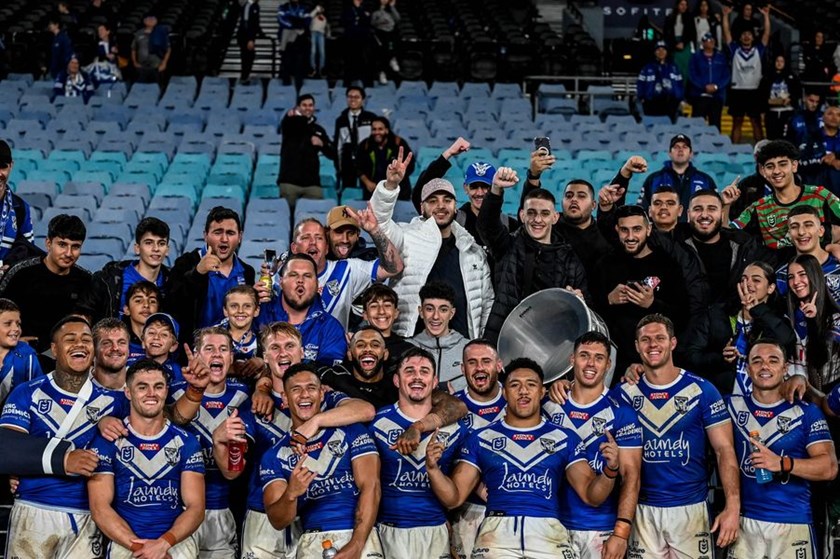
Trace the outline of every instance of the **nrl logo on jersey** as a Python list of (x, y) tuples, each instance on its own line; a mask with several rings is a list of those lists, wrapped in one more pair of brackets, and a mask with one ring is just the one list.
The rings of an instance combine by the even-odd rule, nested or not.
[(389, 444), (393, 445), (394, 444), (396, 443), (399, 437), (402, 433), (404, 431), (397, 429), (393, 429), (389, 431), (388, 432), (387, 437)]
[(554, 423), (558, 425), (562, 425), (564, 421), (565, 415), (566, 414), (561, 413), (557, 413), (552, 415), (551, 420)]
[(637, 411), (641, 410), (642, 407), (644, 403), (644, 397), (640, 395), (638, 396), (634, 396), (632, 404), (634, 409)]
[(687, 413), (688, 409), (687, 405), (688, 403), (688, 398), (681, 396), (675, 396), (674, 401), (675, 401), (675, 405), (677, 412), (683, 415)]
[(327, 447), (331, 454), (337, 457), (342, 457), (346, 452), (347, 446), (344, 442), (340, 441), (329, 441)]
[(506, 446), (506, 437), (496, 437), (491, 441), (491, 446), (493, 450), (499, 451), (503, 450)]
[(468, 414), (461, 418), (460, 422), (463, 425), (467, 428), (472, 428), (473, 424), (473, 415), (472, 413), (468, 413)]
[(91, 423), (97, 423), (101, 409), (96, 407), (86, 407), (85, 410), (87, 419)]
[(556, 441), (552, 439), (544, 438), (540, 438), (539, 440), (542, 448), (546, 453), (551, 454), (555, 453), (556, 447)]
[(40, 399), (37, 406), (38, 412), (42, 414), (46, 414), (50, 412), (52, 405), (52, 401), (48, 399)]
[(604, 435), (605, 431), (605, 427), (607, 422), (606, 419), (598, 417), (593, 417), (592, 422), (592, 428), (594, 433), (598, 435)]
[(780, 433), (785, 434), (789, 432), (790, 429), (791, 417), (779, 416), (777, 419), (777, 423), (778, 429)]
[(739, 411), (737, 415), (737, 421), (738, 425), (742, 426), (746, 426), (748, 422), (749, 418), (749, 413), (746, 411)]
[(179, 462), (180, 454), (180, 449), (178, 448), (165, 447), (164, 450), (166, 460), (168, 464), (173, 465), (177, 464)]
[(134, 455), (134, 447), (129, 446), (121, 448), (120, 456), (122, 461), (127, 463), (133, 461)]

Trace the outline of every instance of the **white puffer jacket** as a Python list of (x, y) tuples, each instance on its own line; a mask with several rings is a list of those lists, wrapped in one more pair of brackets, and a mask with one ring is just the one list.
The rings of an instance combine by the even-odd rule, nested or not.
[[(405, 266), (402, 274), (390, 280), (390, 284), (399, 296), (399, 316), (392, 329), (403, 337), (412, 337), (419, 314), (419, 290), (424, 285), (438, 255), (442, 242), (440, 231), (433, 219), (415, 218), (409, 223), (395, 223), (391, 217), (399, 194), (399, 189), (389, 190), (385, 187), (385, 181), (381, 181), (374, 190), (370, 202), (381, 229), (401, 253)], [(468, 308), (468, 326), (471, 339), (481, 337), (494, 301), (494, 293), (491, 281), (491, 273), (484, 250), (476, 243), (472, 235), (455, 221), (451, 226), (459, 254), (460, 267), (465, 288)]]

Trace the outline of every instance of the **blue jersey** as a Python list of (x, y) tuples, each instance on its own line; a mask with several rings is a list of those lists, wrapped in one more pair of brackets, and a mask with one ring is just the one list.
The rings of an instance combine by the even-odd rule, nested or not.
[(524, 429), (510, 427), (503, 419), (469, 434), (461, 450), (460, 459), (478, 469), (488, 490), (487, 515), (522, 516), (559, 518), (559, 505), (565, 471), (571, 464), (586, 459), (583, 446), (575, 433), (543, 420), (535, 427)]
[[(206, 298), (203, 303), (197, 327), (199, 328), (216, 325), (224, 318), (224, 297), (231, 288), (246, 284), (245, 268), (239, 258), (234, 255), (232, 261), (232, 266), (230, 274), (226, 276), (220, 271), (207, 271), (207, 280), (208, 284)], [(203, 258), (207, 251), (206, 247), (199, 249), (199, 257)]]
[[(169, 374), (168, 382), (170, 386), (185, 380), (181, 371), (181, 367), (173, 357), (173, 354), (170, 353), (170, 355), (162, 365), (166, 368)], [(141, 359), (146, 359), (145, 350), (143, 356), (131, 356), (127, 361), (128, 368)]]
[[(396, 403), (381, 409), (373, 420), (370, 429), (381, 459), (381, 472), (382, 494), (379, 516), (379, 522), (400, 528), (409, 528), (440, 525), (446, 522), (445, 510), (432, 492), (425, 464), (426, 448), (434, 432), (422, 433), (419, 447), (411, 454), (406, 456), (390, 448), (398, 438), (415, 420), (404, 415)], [(467, 431), (462, 424), (456, 423), (445, 426), (438, 431), (438, 439), (446, 445), (439, 462), (440, 468), (448, 476)]]
[(779, 456), (790, 456), (795, 459), (809, 457), (807, 449), (811, 444), (832, 441), (825, 418), (817, 406), (805, 403), (791, 404), (784, 400), (774, 405), (758, 404), (752, 397), (730, 396), (727, 400), (728, 411), (735, 425), (734, 431), (735, 447), (741, 474), (741, 512), (744, 517), (767, 522), (782, 523), (811, 524), (812, 518), (810, 482), (794, 475), (784, 482), (780, 476), (775, 476), (771, 482), (758, 485), (750, 456), (752, 451), (749, 435), (751, 431), (759, 431), (759, 441)]
[[(341, 530), (353, 530), (355, 523), (354, 519), (359, 494), (351, 463), (360, 456), (376, 455), (376, 447), (364, 427), (358, 423), (344, 427), (323, 430), (308, 442), (306, 448), (307, 457), (306, 466), (318, 474), (298, 501), (298, 511), (304, 530), (330, 531)], [(300, 457), (291, 449), (289, 436), (285, 436), (272, 450), (266, 453), (261, 461), (260, 476), (262, 487), (281, 479), (287, 482)]]
[[(210, 394), (205, 392), (197, 415), (187, 427), (188, 431), (197, 436), (204, 456), (206, 475), (205, 483), (206, 495), (206, 509), (211, 510), (217, 510), (229, 508), (229, 498), (230, 482), (223, 477), (214, 459), (212, 435), (216, 428), (226, 420), (234, 409), (250, 409), (251, 405), (246, 385), (228, 381), (223, 392), (216, 394)], [(184, 394), (186, 389), (186, 381), (172, 385), (169, 394), (169, 402), (174, 402)]]
[[(574, 432), (583, 443), (584, 453), (592, 469), (599, 474), (603, 473), (604, 461), (599, 449), (600, 445), (607, 441), (606, 432), (610, 432), (621, 449), (642, 448), (642, 430), (636, 414), (633, 409), (609, 396), (605, 388), (604, 394), (593, 402), (587, 405), (577, 404), (570, 396), (562, 406), (547, 399), (543, 404), (543, 411), (552, 423)], [(568, 483), (561, 494), (559, 519), (566, 528), (574, 530), (596, 530), (605, 531), (613, 528), (617, 514), (618, 497), (617, 490), (613, 492), (607, 500), (598, 507), (591, 507), (585, 503)]]
[[(320, 296), (316, 296), (308, 310), (306, 316), (302, 322), (294, 325), (301, 334), (305, 360), (318, 362), (319, 364), (331, 366), (342, 362), (347, 350), (347, 341), (344, 329), (339, 321), (324, 309)], [(267, 303), (262, 303), (260, 313), (257, 319), (259, 327), (278, 321), (288, 321), (288, 315), (281, 303), (281, 297), (277, 296)]]
[(467, 415), (458, 420), (469, 430), (473, 430), (484, 427), (490, 423), (504, 417), (506, 403), (503, 392), (500, 390), (496, 398), (488, 402), (480, 402), (472, 398), (468, 392), (468, 388), (464, 388), (453, 395), (466, 404), (468, 411)]
[[(0, 427), (13, 427), (41, 438), (51, 438), (61, 431), (62, 439), (70, 441), (78, 448), (87, 448), (97, 433), (97, 423), (102, 417), (113, 416), (122, 419), (128, 415), (128, 402), (123, 393), (109, 390), (91, 382), (91, 392), (84, 405), (76, 408), (76, 412), (70, 413), (79, 396), (65, 391), (56, 386), (52, 373), (21, 385), (14, 389), (6, 401), (0, 421)], [(32, 476), (21, 476), (17, 495), (19, 499), (55, 509), (86, 512), (89, 508), (84, 477)]]
[(615, 397), (631, 405), (636, 412), (643, 431), (643, 456), (639, 502), (648, 505), (662, 507), (684, 506), (705, 501), (707, 493), (706, 448), (706, 429), (729, 422), (725, 404), (716, 388), (710, 382), (681, 370), (678, 376), (672, 383), (664, 386), (652, 385), (643, 378), (637, 385), (623, 384), (615, 388)]
[[(832, 298), (836, 303), (840, 304), (840, 262), (833, 256), (830, 253), (828, 257), (821, 267), (825, 277), (827, 290)], [(785, 296), (789, 290), (788, 281), (788, 264), (786, 263), (779, 268), (776, 272), (776, 284), (778, 296)]]
[(204, 462), (197, 438), (167, 421), (163, 430), (155, 436), (148, 437), (137, 434), (126, 420), (129, 434), (112, 443), (98, 434), (90, 446), (100, 458), (95, 473), (114, 475), (114, 491), (113, 508), (139, 538), (156, 539), (169, 529), (184, 509), (180, 489), (182, 472), (204, 473)]
[[(139, 263), (139, 260), (135, 260), (125, 267), (123, 271), (121, 294), (120, 298), (118, 319), (125, 316), (123, 310), (127, 304), (127, 294), (129, 289), (136, 283), (147, 280), (137, 271), (136, 267)], [(164, 287), (164, 273), (158, 273), (158, 277), (154, 283), (163, 293)]]
[[(279, 394), (273, 391), (272, 396), (275, 406), (275, 410), (270, 421), (266, 420), (263, 416), (254, 416), (250, 409), (240, 409), (240, 416), (244, 422), (247, 434), (254, 442), (254, 453), (255, 461), (259, 462), (266, 452), (279, 442), (281, 438), (289, 434), (292, 429), (291, 418), (287, 407)], [(253, 468), (247, 503), (249, 509), (259, 512), (264, 512), (263, 485), (260, 481), (258, 468)], [(336, 391), (331, 391), (325, 394), (321, 407), (322, 412), (335, 408), (342, 401), (349, 398), (346, 394)]]
[(4, 401), (16, 386), (32, 380), (44, 374), (39, 363), (35, 350), (25, 342), (19, 341), (15, 347), (10, 349), (4, 358), (0, 367), (0, 402)]

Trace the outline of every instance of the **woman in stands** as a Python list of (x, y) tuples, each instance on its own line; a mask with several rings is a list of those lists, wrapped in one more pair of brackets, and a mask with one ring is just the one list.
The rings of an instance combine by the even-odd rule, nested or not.
[(798, 78), (788, 68), (787, 61), (784, 55), (780, 54), (775, 57), (773, 69), (764, 76), (760, 89), (769, 106), (765, 117), (765, 122), (768, 140), (783, 139), (785, 127), (797, 107), (801, 96), (801, 86)]
[(796, 336), (796, 349), (792, 357), (793, 372), (806, 375), (809, 383), (823, 392), (831, 390), (840, 378), (840, 309), (828, 294), (825, 277), (820, 264), (816, 258), (810, 255), (801, 254), (792, 260), (788, 268), (788, 281), (789, 291), (787, 297), (788, 315)]
[(747, 371), (746, 355), (751, 344), (759, 338), (771, 338), (777, 340), (791, 352), (795, 343), (795, 336), (789, 320), (780, 312), (774, 302), (776, 297), (775, 272), (772, 266), (764, 262), (753, 262), (746, 267), (737, 286), (740, 303), (737, 307), (728, 309), (720, 305), (712, 305), (697, 322), (695, 335), (691, 336), (683, 351), (687, 369), (699, 371), (723, 393), (751, 394), (751, 384)]
[(703, 49), (702, 42), (702, 38), (706, 33), (710, 33), (716, 40), (716, 47), (719, 51), (722, 45), (721, 40), (722, 36), (721, 31), (721, 17), (719, 13), (713, 11), (709, 0), (700, 0), (697, 4), (694, 14), (695, 38), (695, 51), (699, 51)]
[(672, 56), (674, 62), (680, 70), (685, 82), (688, 78), (688, 65), (697, 37), (694, 25), (694, 18), (688, 13), (688, 0), (676, 0), (673, 11), (667, 16), (663, 30), (668, 49)]

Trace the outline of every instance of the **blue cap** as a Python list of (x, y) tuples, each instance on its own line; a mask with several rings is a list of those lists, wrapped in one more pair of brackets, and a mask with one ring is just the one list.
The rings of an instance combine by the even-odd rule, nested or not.
[(143, 330), (144, 332), (152, 322), (163, 322), (169, 325), (176, 339), (179, 337), (179, 326), (177, 322), (170, 314), (159, 312), (151, 315), (146, 319)]
[(496, 169), (492, 164), (485, 162), (474, 162), (468, 166), (465, 172), (464, 184), (469, 184), (481, 182), (491, 186), (496, 170)]

